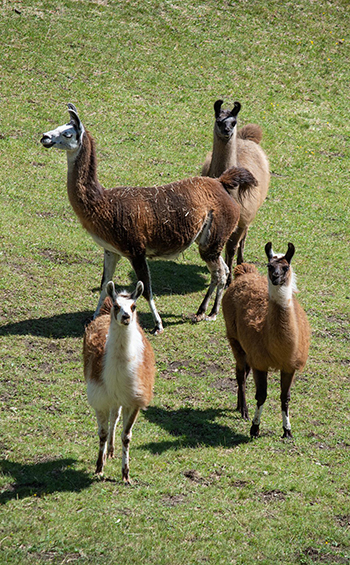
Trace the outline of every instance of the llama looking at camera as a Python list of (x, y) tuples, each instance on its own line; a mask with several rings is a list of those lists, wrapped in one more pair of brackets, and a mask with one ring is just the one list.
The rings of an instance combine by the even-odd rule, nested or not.
[(40, 142), (46, 148), (55, 147), (66, 151), (68, 164), (67, 189), (70, 202), (81, 223), (97, 244), (104, 248), (104, 265), (100, 297), (94, 316), (97, 316), (106, 295), (106, 283), (112, 279), (118, 261), (122, 256), (129, 260), (138, 278), (144, 285), (144, 295), (149, 304), (155, 323), (154, 333), (163, 332), (163, 324), (153, 299), (151, 281), (147, 258), (174, 259), (196, 241), (201, 258), (206, 262), (211, 275), (209, 288), (195, 315), (196, 322), (205, 318), (210, 299), (216, 288), (215, 301), (208, 318), (214, 320), (218, 312), (227, 278), (228, 270), (221, 256), (221, 252), (239, 220), (239, 206), (227, 193), (236, 186), (238, 200), (256, 184), (255, 176), (241, 168), (232, 168), (218, 179), (196, 177), (157, 187), (118, 187), (107, 190), (98, 182), (95, 145), (92, 137), (85, 129), (73, 104), (68, 104), (70, 122), (44, 134)]
[[(262, 129), (256, 124), (248, 124), (237, 131), (237, 117), (241, 107), (240, 102), (235, 102), (232, 110), (222, 110), (223, 100), (217, 100), (214, 105), (215, 117), (213, 140), (213, 150), (207, 156), (201, 172), (202, 176), (218, 177), (227, 169), (231, 167), (243, 167), (252, 173), (258, 182), (255, 189), (244, 195), (240, 202), (240, 217), (237, 225), (226, 244), (225, 261), (230, 270), (227, 285), (231, 283), (231, 271), (234, 256), (237, 250), (237, 264), (243, 263), (243, 253), (245, 241), (249, 227), (256, 215), (258, 210), (264, 201), (267, 195), (270, 178), (268, 158), (260, 145), (262, 137)], [(229, 190), (231, 196), (237, 200), (237, 190)]]
[(250, 432), (253, 437), (258, 437), (262, 409), (267, 396), (267, 375), (269, 369), (281, 370), (281, 403), (284, 437), (292, 437), (289, 413), (290, 389), (296, 372), (305, 366), (308, 355), (310, 336), (310, 329), (306, 314), (294, 296), (297, 290), (295, 277), (291, 265), (291, 260), (296, 250), (291, 242), (285, 255), (276, 255), (272, 250), (272, 246), (270, 242), (265, 245), (265, 251), (268, 258), (268, 278), (261, 276), (254, 265), (244, 263), (234, 268), (234, 279), (224, 295), (222, 305), (228, 339), (236, 361), (236, 377), (238, 385), (238, 397), (237, 408), (245, 419), (249, 419), (245, 395), (246, 379), (252, 367), (256, 390), (257, 405)]
[(96, 474), (102, 474), (106, 458), (114, 455), (115, 431), (121, 412), (123, 419), (122, 444), (122, 478), (125, 483), (129, 483), (129, 446), (132, 435), (132, 429), (140, 410), (146, 408), (152, 399), (155, 370), (154, 355), (153, 350), (137, 321), (136, 302), (143, 292), (143, 283), (139, 281), (133, 293), (129, 294), (124, 291), (116, 294), (114, 284), (111, 280), (107, 285), (107, 296), (99, 316), (88, 325), (85, 331), (83, 348), (84, 360), (84, 373), (87, 384), (88, 403), (95, 409), (100, 443), (96, 469)]

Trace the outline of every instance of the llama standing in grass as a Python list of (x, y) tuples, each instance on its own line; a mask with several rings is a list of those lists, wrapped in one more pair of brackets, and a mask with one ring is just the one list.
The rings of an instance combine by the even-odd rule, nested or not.
[(85, 331), (83, 348), (84, 360), (84, 372), (87, 385), (88, 401), (95, 410), (98, 426), (98, 433), (100, 441), (96, 470), (96, 474), (102, 474), (107, 456), (114, 457), (115, 430), (121, 411), (123, 419), (122, 444), (122, 478), (125, 483), (129, 483), (129, 446), (132, 434), (132, 428), (140, 410), (148, 406), (152, 398), (155, 370), (153, 350), (137, 321), (136, 302), (143, 291), (143, 283), (139, 281), (134, 292), (130, 295), (124, 291), (116, 294), (114, 284), (111, 280), (107, 285), (108, 294), (99, 316), (88, 325)]
[(113, 277), (116, 265), (121, 256), (128, 258), (138, 277), (144, 284), (144, 295), (148, 302), (155, 322), (155, 333), (163, 332), (163, 325), (153, 300), (149, 268), (146, 258), (175, 258), (195, 241), (198, 243), (200, 256), (206, 263), (211, 274), (210, 286), (196, 314), (195, 320), (204, 319), (211, 296), (216, 288), (215, 302), (208, 319), (216, 319), (227, 278), (228, 270), (221, 256), (221, 251), (237, 225), (239, 218), (239, 206), (229, 195), (228, 190), (238, 186), (238, 200), (257, 183), (252, 174), (240, 168), (232, 168), (218, 179), (195, 177), (163, 186), (146, 188), (122, 187), (107, 190), (98, 182), (95, 146), (92, 137), (85, 129), (74, 106), (68, 103), (70, 122), (44, 134), (40, 142), (47, 148), (54, 147), (67, 151), (68, 169), (67, 186), (69, 200), (81, 223), (97, 244), (104, 248), (104, 268), (99, 302), (94, 315), (96, 317), (106, 296), (106, 285)]
[[(201, 171), (202, 176), (219, 177), (227, 168), (240, 166), (250, 171), (257, 180), (257, 185), (254, 191), (245, 194), (240, 202), (241, 206), (239, 222), (226, 245), (225, 261), (229, 268), (230, 273), (226, 284), (230, 285), (233, 259), (237, 250), (237, 264), (243, 263), (243, 253), (245, 241), (249, 227), (266, 197), (270, 180), (269, 165), (266, 155), (259, 144), (262, 138), (262, 132), (260, 126), (253, 124), (248, 124), (237, 131), (237, 117), (242, 105), (236, 101), (232, 110), (221, 110), (223, 100), (217, 100), (214, 105), (215, 117), (213, 147), (213, 151), (208, 154)], [(229, 192), (237, 201), (237, 188)]]
[(284, 437), (292, 437), (288, 410), (290, 398), (290, 391), (295, 372), (304, 368), (308, 355), (310, 336), (310, 327), (305, 313), (293, 294), (297, 291), (295, 276), (290, 264), (295, 251), (294, 245), (289, 242), (287, 254), (283, 255), (274, 255), (270, 242), (264, 247), (268, 258), (268, 278), (260, 276), (254, 265), (244, 263), (234, 268), (234, 279), (224, 295), (222, 305), (228, 339), (236, 361), (236, 375), (238, 386), (238, 397), (237, 408), (245, 419), (249, 419), (245, 395), (246, 379), (252, 367), (256, 390), (257, 405), (250, 432), (253, 437), (258, 437), (262, 409), (267, 396), (267, 373), (270, 368), (280, 370), (281, 378), (281, 403)]

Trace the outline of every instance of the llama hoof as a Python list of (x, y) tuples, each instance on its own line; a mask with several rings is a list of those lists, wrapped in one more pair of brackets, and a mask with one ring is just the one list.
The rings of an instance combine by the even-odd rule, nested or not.
[(205, 317), (207, 318), (204, 318), (208, 321), (215, 321), (217, 316), (216, 312), (215, 314), (211, 314)]
[(158, 335), (164, 332), (164, 331), (163, 327), (159, 327), (157, 326), (152, 330), (152, 334), (154, 335)]
[(240, 410), (242, 418), (245, 420), (249, 420), (248, 409), (246, 408)]
[(193, 323), (197, 323), (205, 319), (205, 313), (203, 312), (198, 314), (198, 313), (191, 316), (191, 319)]
[(257, 425), (253, 423), (250, 430), (250, 435), (252, 438), (256, 438), (259, 437), (259, 425)]
[(283, 436), (282, 437), (282, 438), (293, 439), (293, 434), (292, 436), (291, 430), (289, 430), (285, 428), (283, 428), (284, 432)]
[(114, 458), (114, 448), (110, 448), (108, 451), (107, 457), (111, 459)]

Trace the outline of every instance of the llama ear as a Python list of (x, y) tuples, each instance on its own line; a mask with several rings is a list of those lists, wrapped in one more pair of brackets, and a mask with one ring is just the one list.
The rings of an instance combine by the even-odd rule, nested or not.
[(290, 265), (290, 263), (292, 258), (295, 252), (295, 248), (293, 244), (292, 243), (288, 243), (288, 250), (286, 254), (285, 253), (285, 258)]
[(142, 294), (144, 290), (144, 285), (142, 281), (138, 281), (138, 282), (135, 289), (131, 295), (131, 298), (136, 302), (137, 300)]
[(265, 245), (265, 252), (270, 262), (273, 257), (274, 256), (272, 248), (272, 244), (273, 243), (269, 242)]
[(218, 118), (220, 114), (222, 103), (223, 105), (223, 100), (217, 100), (214, 104), (215, 117)]
[(68, 103), (68, 110), (71, 120), (77, 129), (80, 134), (83, 130), (83, 126), (81, 121), (78, 115), (78, 112), (76, 108), (72, 103)]
[(233, 109), (231, 111), (231, 115), (234, 117), (236, 117), (238, 114), (241, 108), (241, 104), (235, 100)]
[(108, 295), (109, 295), (113, 302), (114, 303), (116, 299), (115, 285), (114, 285), (113, 281), (109, 281), (107, 284), (106, 289)]

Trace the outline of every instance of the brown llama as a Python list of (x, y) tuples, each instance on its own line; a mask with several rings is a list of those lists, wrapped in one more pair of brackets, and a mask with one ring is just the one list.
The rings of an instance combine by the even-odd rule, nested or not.
[(107, 295), (99, 315), (88, 325), (85, 331), (83, 348), (84, 360), (84, 373), (87, 384), (88, 403), (94, 408), (98, 424), (99, 450), (95, 473), (102, 475), (107, 456), (114, 457), (115, 429), (121, 413), (123, 418), (122, 445), (122, 478), (125, 483), (129, 483), (129, 446), (132, 435), (132, 428), (140, 410), (146, 408), (152, 400), (155, 371), (154, 352), (137, 321), (136, 302), (143, 291), (143, 283), (139, 281), (133, 293), (129, 294), (124, 291), (116, 294), (113, 281), (107, 283)]
[(94, 316), (96, 317), (106, 296), (106, 285), (113, 277), (116, 265), (122, 256), (129, 260), (138, 278), (144, 285), (144, 295), (148, 302), (155, 322), (155, 333), (163, 332), (163, 325), (153, 299), (150, 275), (147, 258), (173, 259), (196, 241), (198, 245), (201, 258), (205, 261), (211, 274), (210, 286), (195, 316), (196, 321), (204, 319), (211, 296), (216, 288), (215, 301), (208, 318), (214, 320), (219, 310), (228, 270), (221, 256), (222, 249), (239, 221), (239, 206), (229, 195), (228, 191), (237, 186), (238, 200), (257, 183), (252, 174), (241, 168), (232, 168), (218, 179), (196, 177), (157, 187), (119, 187), (107, 190), (98, 182), (95, 144), (92, 137), (85, 129), (74, 106), (68, 103), (70, 122), (44, 134), (40, 142), (47, 148), (54, 147), (67, 151), (68, 166), (67, 189), (70, 202), (81, 223), (97, 244), (104, 248), (104, 265), (100, 297)]
[(281, 370), (281, 403), (284, 437), (292, 437), (288, 408), (290, 399), (290, 391), (295, 372), (303, 369), (307, 360), (310, 340), (310, 327), (305, 313), (293, 294), (297, 292), (295, 275), (290, 264), (295, 251), (294, 245), (289, 243), (286, 255), (274, 255), (270, 241), (264, 248), (268, 259), (268, 277), (262, 277), (254, 265), (243, 263), (234, 268), (234, 279), (224, 295), (222, 305), (228, 339), (236, 361), (236, 376), (238, 387), (237, 409), (241, 412), (243, 418), (248, 420), (248, 411), (245, 394), (247, 377), (252, 367), (255, 384), (257, 405), (250, 432), (252, 437), (258, 437), (262, 409), (267, 396), (267, 375), (269, 369)]
[[(256, 124), (248, 124), (237, 131), (237, 117), (242, 105), (236, 101), (232, 110), (221, 110), (223, 100), (217, 100), (214, 105), (215, 117), (213, 140), (213, 150), (207, 156), (201, 172), (202, 176), (219, 177), (227, 168), (239, 166), (249, 170), (257, 180), (257, 185), (255, 189), (244, 195), (240, 203), (241, 208), (239, 222), (226, 244), (225, 261), (229, 268), (229, 276), (227, 282), (227, 287), (230, 283), (232, 278), (232, 265), (234, 256), (237, 250), (237, 264), (242, 263), (244, 246), (248, 230), (256, 215), (258, 210), (267, 196), (270, 178), (268, 158), (259, 144), (262, 138), (262, 129)], [(235, 189), (229, 192), (237, 201), (237, 190)]]

